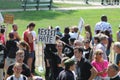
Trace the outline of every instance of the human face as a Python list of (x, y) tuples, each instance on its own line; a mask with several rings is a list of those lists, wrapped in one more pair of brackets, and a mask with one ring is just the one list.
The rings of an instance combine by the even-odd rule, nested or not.
[(21, 74), (22, 70), (22, 66), (16, 66), (18, 67), (14, 67), (14, 73), (17, 74)]
[(62, 52), (63, 48), (63, 44), (62, 43), (58, 43), (56, 47), (56, 48), (58, 52)]
[(16, 61), (20, 63), (23, 63), (24, 58), (24, 54), (19, 54), (17, 55), (16, 56)]
[(120, 49), (116, 46), (114, 44), (113, 49), (114, 53), (120, 53)]
[(95, 54), (95, 55), (97, 59), (102, 59), (103, 57), (103, 52), (102, 51)]
[(71, 70), (74, 71), (75, 69), (75, 65), (74, 63), (71, 67)]
[(112, 68), (114, 67), (109, 66), (108, 69), (108, 76), (111, 77), (115, 76), (116, 75), (116, 71)]
[(75, 58), (76, 58), (78, 59), (82, 57), (82, 52), (79, 52), (78, 49), (74, 49), (74, 54)]
[(13, 30), (16, 31), (17, 31), (18, 28), (17, 25), (14, 25)]

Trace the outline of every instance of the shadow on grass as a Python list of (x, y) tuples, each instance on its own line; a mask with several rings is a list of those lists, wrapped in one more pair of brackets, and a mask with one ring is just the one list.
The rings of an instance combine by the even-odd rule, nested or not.
[(32, 21), (30, 20), (35, 21), (39, 21), (45, 19), (52, 20), (56, 18), (57, 17), (64, 16), (62, 15), (67, 15), (68, 14), (69, 15), (75, 12), (76, 11), (70, 11), (72, 10), (68, 11), (56, 11), (52, 10), (48, 11), (40, 10), (42, 11), (30, 11), (16, 12), (4, 12), (3, 15), (6, 14), (11, 14), (15, 16), (15, 20), (18, 20), (16, 19), (21, 20), (23, 20)]

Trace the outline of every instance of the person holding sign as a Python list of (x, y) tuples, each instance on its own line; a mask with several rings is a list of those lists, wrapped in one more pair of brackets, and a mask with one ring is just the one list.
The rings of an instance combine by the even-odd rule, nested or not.
[(24, 31), (23, 36), (24, 41), (26, 41), (30, 47), (30, 56), (28, 60), (28, 64), (29, 62), (28, 66), (29, 66), (32, 73), (34, 73), (33, 69), (32, 71), (32, 66), (33, 60), (35, 56), (35, 52), (33, 51), (35, 51), (34, 46), (34, 39), (32, 34), (32, 30), (33, 31), (35, 27), (35, 23), (31, 23), (33, 22), (29, 23), (28, 27), (27, 25), (27, 29), (28, 30)]

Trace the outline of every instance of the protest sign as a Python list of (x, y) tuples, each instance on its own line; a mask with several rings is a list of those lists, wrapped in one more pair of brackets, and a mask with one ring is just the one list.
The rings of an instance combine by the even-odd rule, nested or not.
[(38, 41), (41, 41), (42, 43), (53, 44), (55, 43), (55, 39), (56, 35), (55, 34), (55, 30), (51, 29), (45, 29), (41, 28), (43, 29), (38, 29)]
[(7, 15), (4, 15), (4, 23), (6, 23), (13, 24), (14, 18), (14, 16), (9, 14), (5, 14)]
[(3, 23), (4, 20), (2, 15), (0, 11), (0, 23)]
[(78, 28), (80, 32), (81, 33), (84, 26), (84, 22), (83, 18), (80, 18), (80, 21), (78, 25)]

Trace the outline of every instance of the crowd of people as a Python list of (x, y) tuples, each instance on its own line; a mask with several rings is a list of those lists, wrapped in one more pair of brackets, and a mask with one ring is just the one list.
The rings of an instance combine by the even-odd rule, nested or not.
[[(101, 21), (97, 23), (96, 24), (94, 28), (94, 35), (92, 34), (91, 27), (89, 24), (84, 26), (84, 36), (79, 33), (78, 29), (79, 28), (75, 26), (69, 27), (65, 27), (64, 29), (64, 33), (62, 33), (59, 26), (57, 26), (54, 28), (56, 32), (56, 43), (54, 44), (45, 44), (44, 48), (44, 52), (45, 72), (45, 80), (120, 80), (119, 68), (120, 68), (120, 44), (119, 40), (120, 40), (119, 30), (116, 34), (117, 38), (117, 42), (113, 41), (112, 33), (113, 35), (112, 27), (110, 23), (108, 23), (107, 16), (103, 15), (102, 17), (101, 15)], [(11, 32), (8, 35), (8, 40), (5, 39), (5, 27), (1, 26), (0, 31), (0, 80), (29, 80), (33, 79), (35, 71), (35, 58), (36, 60), (35, 53), (35, 41), (37, 40), (36, 33), (34, 30), (36, 24), (32, 22), (27, 25), (26, 29), (23, 33), (22, 39), (20, 36), (18, 32), (17, 33), (18, 28), (17, 24), (13, 24)], [(110, 56), (110, 55), (114, 55), (114, 63), (111, 63)], [(51, 27), (49, 27), (49, 29), (54, 29)], [(110, 52), (114, 50), (114, 53)], [(112, 45), (113, 43), (113, 47), (112, 49)]]

